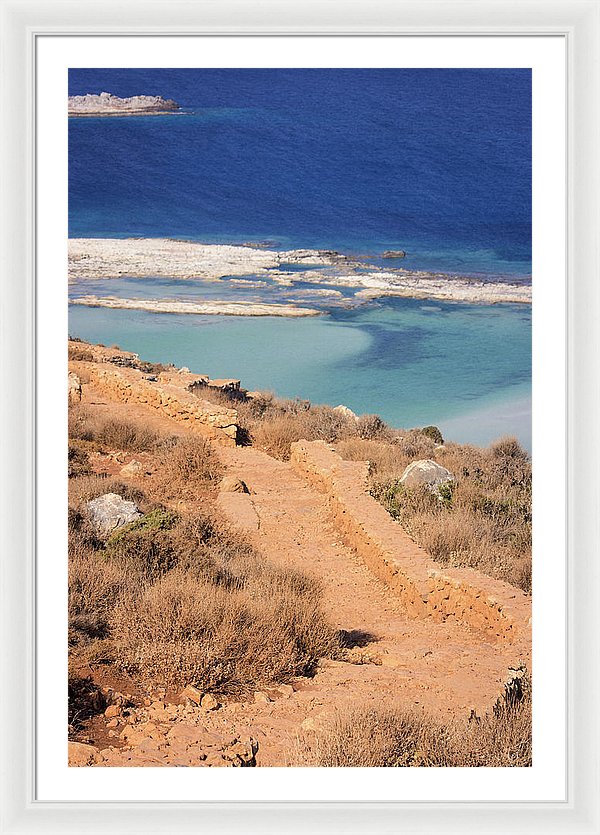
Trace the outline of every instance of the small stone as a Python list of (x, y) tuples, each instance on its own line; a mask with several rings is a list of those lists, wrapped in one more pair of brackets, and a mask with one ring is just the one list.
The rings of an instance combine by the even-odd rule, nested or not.
[[(141, 728), (128, 725), (121, 732), (119, 736), (126, 743), (131, 746), (134, 746), (139, 744), (148, 737), (148, 734), (144, 732)], [(113, 732), (109, 731), (109, 735)]]
[(286, 698), (290, 698), (295, 692), (292, 685), (284, 684), (278, 687), (277, 690), (282, 696)]
[(87, 502), (86, 509), (91, 521), (97, 532), (101, 535), (107, 536), (113, 531), (143, 516), (135, 504), (114, 493), (108, 493)]
[(263, 691), (256, 691), (254, 694), (254, 701), (257, 703), (269, 703), (273, 700)]
[(134, 459), (127, 464), (122, 467), (119, 474), (126, 476), (139, 476), (144, 472), (144, 468), (142, 464), (138, 461)]
[(203, 692), (193, 685), (189, 684), (182, 692), (180, 697), (182, 701), (188, 700), (192, 702), (197, 705), (200, 705), (203, 697)]
[(121, 709), (118, 704), (110, 704), (105, 710), (104, 714), (106, 718), (111, 718), (119, 716), (121, 712)]
[(242, 480), (235, 477), (225, 477), (221, 482), (219, 488), (219, 492), (236, 492), (248, 494), (250, 492), (245, 482)]
[(107, 728), (112, 729), (113, 729), (117, 728), (119, 724), (119, 720), (115, 717), (110, 720), (107, 724)]
[(68, 765), (71, 767), (80, 767), (92, 765), (97, 762), (99, 753), (98, 749), (94, 746), (73, 741), (69, 741), (68, 746)]
[(203, 710), (210, 711), (217, 710), (220, 706), (220, 704), (215, 697), (211, 694), (205, 694), (202, 698), (200, 704)]
[(400, 483), (406, 487), (413, 488), (423, 485), (434, 491), (442, 485), (450, 481), (454, 481), (454, 475), (444, 467), (431, 459), (426, 459), (413, 462), (407, 466), (400, 479)]

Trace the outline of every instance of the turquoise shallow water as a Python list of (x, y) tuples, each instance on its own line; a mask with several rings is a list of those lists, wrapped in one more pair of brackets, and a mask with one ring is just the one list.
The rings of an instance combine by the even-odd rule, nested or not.
[(170, 362), (215, 377), (239, 377), (246, 388), (272, 390), (281, 396), (306, 398), (315, 403), (345, 404), (358, 413), (376, 412), (392, 425), (405, 428), (435, 423), (449, 439), (485, 445), (503, 434), (516, 434), (525, 446), (531, 449), (531, 310), (528, 306), (508, 305), (483, 306), (397, 299), (373, 303), (354, 310), (338, 310), (318, 318), (294, 319), (154, 314), (141, 311), (113, 310), (70, 306), (70, 333), (86, 340), (118, 345), (151, 361)]

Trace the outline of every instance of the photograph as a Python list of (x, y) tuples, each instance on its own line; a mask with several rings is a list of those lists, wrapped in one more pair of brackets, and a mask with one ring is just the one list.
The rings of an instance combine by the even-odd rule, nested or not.
[(532, 452), (532, 300), (532, 68), (344, 68), (110, 67), (68, 69), (68, 267), (68, 331), (60, 339), (68, 354), (68, 438), (58, 436), (68, 476), (68, 637), (68, 703), (68, 764), (75, 768), (240, 767), (283, 768), (533, 768), (532, 746), (532, 600), (538, 586), (532, 580)]

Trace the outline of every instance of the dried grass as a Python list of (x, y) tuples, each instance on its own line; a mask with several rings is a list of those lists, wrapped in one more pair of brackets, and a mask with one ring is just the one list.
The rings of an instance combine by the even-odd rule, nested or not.
[(174, 569), (148, 588), (140, 598), (123, 600), (115, 608), (111, 621), (112, 631), (120, 666), (132, 675), (169, 686), (183, 686), (191, 681), (204, 690), (226, 693), (247, 692), (265, 683), (287, 681), (291, 676), (311, 673), (320, 657), (333, 651), (336, 644), (336, 634), (327, 624), (318, 605), (319, 593), (299, 595), (297, 585), (306, 588), (309, 582), (305, 577), (300, 585), (295, 582), (293, 573), (274, 572), (264, 565), (251, 576), (246, 575), (238, 586), (200, 579), (189, 571)]
[(93, 443), (97, 449), (115, 449), (127, 451), (153, 451), (162, 440), (160, 434), (131, 420), (124, 420), (104, 417), (95, 413), (85, 406), (78, 404), (74, 404), (69, 407), (69, 438)]
[(530, 680), (525, 678), (517, 700), (508, 696), (499, 700), (492, 711), (483, 717), (472, 717), (468, 720), (443, 724), (413, 713), (385, 707), (358, 708), (345, 715), (340, 714), (315, 737), (301, 739), (294, 754), (294, 765), (333, 767), (530, 767), (532, 763), (532, 721)]
[[(348, 460), (369, 460), (371, 492), (402, 525), (412, 538), (437, 561), (446, 565), (471, 567), (531, 592), (531, 462), (514, 437), (501, 439), (487, 449), (449, 443), (441, 447), (420, 432), (414, 430), (389, 442), (346, 439), (337, 444), (338, 453)], [(425, 487), (406, 489), (398, 482), (408, 464), (423, 457), (435, 460), (455, 474), (455, 481), (442, 491), (442, 498)]]
[(192, 498), (200, 491), (215, 483), (222, 477), (223, 468), (210, 442), (202, 436), (174, 436), (164, 441), (158, 450), (156, 457), (158, 468), (153, 480), (153, 487), (161, 499), (168, 500)]

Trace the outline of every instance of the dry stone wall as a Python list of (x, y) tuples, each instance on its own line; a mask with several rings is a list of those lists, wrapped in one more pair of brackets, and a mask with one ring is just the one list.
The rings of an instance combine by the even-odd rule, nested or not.
[(291, 465), (310, 483), (326, 495), (333, 523), (345, 540), (377, 576), (397, 594), (412, 617), (455, 622), (480, 632), (486, 641), (514, 644), (515, 659), (529, 663), (531, 651), (531, 599), (520, 590), (470, 569), (442, 567), (411, 539), (402, 528), (367, 491), (368, 462), (343, 461), (333, 448), (321, 441), (300, 441), (292, 445)]
[(145, 374), (136, 368), (116, 365), (109, 361), (78, 361), (70, 363), (70, 369), (76, 371), (98, 391), (117, 401), (137, 403), (154, 408), (174, 420), (183, 424), (190, 430), (224, 446), (235, 446), (237, 435), (237, 411), (201, 399), (188, 390), (190, 378), (198, 379), (198, 375), (170, 373), (161, 374), (157, 377)]

